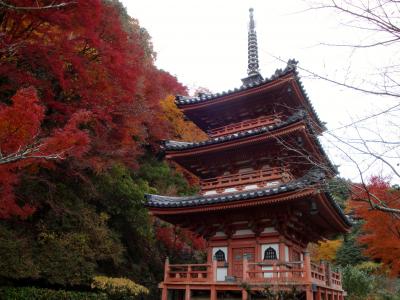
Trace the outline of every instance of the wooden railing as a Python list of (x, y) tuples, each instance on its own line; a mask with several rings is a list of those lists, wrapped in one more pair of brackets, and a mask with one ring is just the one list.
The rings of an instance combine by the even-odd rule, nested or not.
[(342, 287), (341, 273), (337, 272), (331, 271), (331, 286), (335, 288), (338, 288)]
[(341, 288), (342, 284), (341, 279), (341, 274), (338, 272), (332, 271), (328, 265), (322, 263), (319, 265), (312, 263), (311, 264), (311, 275), (313, 282), (322, 285), (335, 288)]
[(246, 280), (252, 282), (264, 282), (273, 283), (290, 282), (299, 284), (305, 281), (305, 270), (303, 266), (303, 262), (297, 262), (263, 261), (265, 262), (253, 263), (247, 263), (248, 269), (244, 275)]
[(311, 276), (314, 283), (316, 283), (325, 285), (326, 281), (325, 274), (325, 265), (323, 264), (318, 265), (313, 263), (311, 263)]
[(238, 173), (212, 178), (201, 180), (200, 184), (201, 186), (201, 191), (204, 192), (211, 190), (215, 190), (218, 192), (223, 192), (225, 188), (235, 187), (239, 190), (246, 185), (250, 185), (257, 184), (260, 188), (261, 186), (265, 187), (268, 182), (278, 181), (280, 183), (284, 183), (290, 181), (292, 177), (287, 168), (281, 167), (276, 167), (274, 168), (263, 169), (252, 171)]
[(165, 268), (164, 281), (167, 282), (210, 282), (214, 281), (213, 269), (211, 264), (170, 264), (166, 261)]
[(241, 131), (247, 130), (263, 126), (267, 126), (281, 121), (281, 114), (275, 114), (275, 115), (259, 117), (259, 118), (247, 120), (237, 123), (232, 124), (225, 126), (209, 130), (208, 133), (212, 138), (216, 137), (229, 134), (235, 133)]
[[(235, 277), (230, 276), (230, 280), (225, 283), (232, 284), (239, 284), (243, 281), (249, 283), (257, 283), (303, 285), (312, 283), (324, 287), (341, 290), (342, 286), (341, 277), (340, 273), (332, 271), (324, 264), (319, 265), (312, 263), (307, 267), (307, 261), (299, 261), (285, 262), (276, 260), (270, 261), (254, 262), (249, 262), (244, 258), (242, 275), (234, 281), (231, 279)], [(217, 282), (216, 273), (218, 265), (217, 261), (214, 261), (210, 264), (169, 264), (167, 259), (165, 266), (164, 283), (206, 283), (211, 284)]]

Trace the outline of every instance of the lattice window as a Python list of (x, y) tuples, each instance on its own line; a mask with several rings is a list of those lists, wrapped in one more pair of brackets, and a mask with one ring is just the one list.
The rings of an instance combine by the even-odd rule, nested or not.
[(264, 260), (276, 260), (277, 258), (277, 254), (275, 250), (271, 247), (267, 248), (264, 252)]
[(222, 261), (222, 262), (226, 261), (225, 257), (225, 253), (222, 250), (218, 249), (220, 250), (216, 251), (215, 255), (215, 259), (218, 261)]

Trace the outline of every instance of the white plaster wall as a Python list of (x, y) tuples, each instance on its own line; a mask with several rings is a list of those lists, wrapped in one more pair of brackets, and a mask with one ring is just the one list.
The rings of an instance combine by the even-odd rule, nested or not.
[[(270, 273), (263, 273), (263, 277), (266, 278), (271, 278), (273, 277), (273, 273), (272, 272)], [(263, 266), (262, 268), (263, 272), (265, 270), (269, 271), (274, 269), (273, 268), (272, 266)]]
[(242, 173), (249, 172), (253, 171), (254, 169), (250, 167), (246, 167), (248, 168), (243, 168), (239, 169), (238, 173)]
[(254, 184), (252, 185), (248, 185), (244, 187), (244, 190), (248, 190), (257, 189), (258, 187), (258, 185)]
[(211, 191), (207, 191), (203, 194), (206, 195), (212, 195), (217, 194), (217, 191), (215, 190), (209, 190)]
[(266, 185), (266, 187), (273, 187), (278, 185), (281, 183), (278, 181), (271, 181), (273, 182), (268, 182)]
[(271, 233), (276, 232), (276, 229), (273, 227), (267, 227), (261, 232), (264, 233)]
[(217, 231), (214, 236), (215, 237), (224, 237), (227, 235), (225, 233), (221, 231)]
[(218, 267), (217, 270), (217, 281), (225, 281), (225, 277), (227, 276), (227, 268), (225, 267)]
[(286, 244), (285, 246), (285, 261), (289, 262), (287, 261), (291, 260), (289, 258), (289, 248)]
[(248, 229), (239, 229), (241, 230), (236, 230), (235, 234), (233, 235), (237, 236), (244, 235), (254, 234), (254, 232), (252, 230)]

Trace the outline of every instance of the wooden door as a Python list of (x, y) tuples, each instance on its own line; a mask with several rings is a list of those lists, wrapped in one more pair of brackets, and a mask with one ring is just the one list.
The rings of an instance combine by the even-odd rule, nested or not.
[[(255, 262), (255, 247), (242, 247), (240, 248), (233, 248), (232, 251), (233, 260), (232, 271), (232, 275), (239, 279), (243, 277), (243, 256), (246, 255), (248, 260), (248, 262), (252, 263)], [(249, 270), (254, 269), (254, 266), (250, 266)]]

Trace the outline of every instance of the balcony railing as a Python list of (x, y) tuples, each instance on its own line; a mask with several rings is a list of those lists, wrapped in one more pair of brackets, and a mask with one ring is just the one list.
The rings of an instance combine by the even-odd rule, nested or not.
[(209, 264), (169, 264), (168, 259), (165, 264), (165, 268), (164, 283), (169, 284), (191, 283), (213, 284), (217, 283), (236, 284), (240, 285), (243, 282), (258, 284), (263, 283), (270, 284), (301, 285), (314, 283), (318, 286), (330, 288), (338, 290), (342, 290), (341, 275), (337, 272), (331, 271), (330, 268), (323, 264), (318, 265), (311, 262), (307, 268), (307, 261), (300, 261), (284, 262), (276, 260), (251, 263), (243, 259), (243, 269), (240, 277), (229, 276), (229, 280), (223, 281), (217, 281), (217, 272), (218, 264), (216, 260)]
[(224, 189), (234, 187), (239, 190), (243, 189), (247, 185), (257, 185), (257, 187), (265, 187), (269, 183), (274, 182), (278, 184), (287, 182), (291, 180), (292, 176), (289, 172), (287, 168), (283, 167), (277, 167), (273, 168), (263, 169), (258, 170), (239, 173), (231, 174), (213, 178), (205, 179), (200, 182), (202, 193), (212, 190), (216, 190), (217, 193), (224, 192)]
[(323, 264), (318, 265), (313, 263), (311, 263), (311, 276), (313, 280), (313, 282), (323, 285), (327, 284), (326, 283), (326, 281), (325, 274), (326, 276), (325, 269), (325, 265)]
[(313, 263), (311, 263), (311, 276), (313, 280), (314, 283), (319, 283), (317, 284), (323, 285), (334, 288), (340, 288), (342, 285), (341, 278), (341, 274), (338, 272), (332, 271), (327, 265), (323, 264), (318, 265)]
[(170, 264), (166, 262), (165, 269), (165, 281), (168, 282), (209, 282), (213, 281), (213, 273), (211, 264)]
[(263, 261), (265, 262), (253, 263), (248, 263), (249, 270), (244, 274), (249, 282), (267, 282), (269, 283), (292, 282), (296, 284), (299, 284), (305, 281), (305, 270), (303, 266), (303, 262), (291, 262), (269, 261), (270, 262)]
[(243, 121), (239, 123), (236, 123), (221, 127), (209, 130), (208, 133), (211, 137), (216, 137), (229, 134), (235, 133), (241, 131), (247, 130), (263, 126), (267, 126), (281, 121), (282, 114), (276, 114), (274, 115), (268, 116), (264, 116), (259, 118), (247, 120)]

